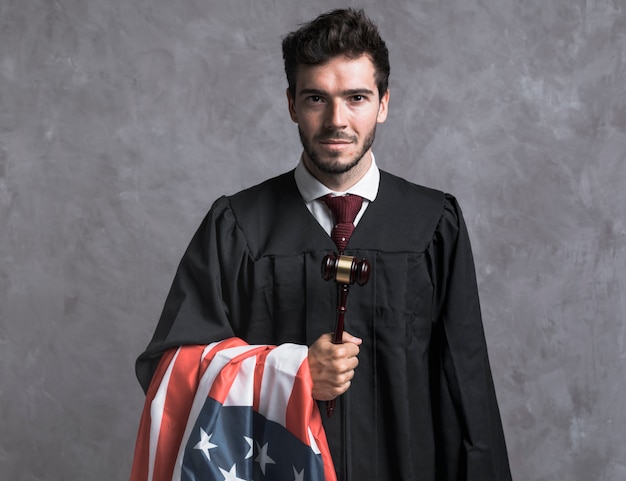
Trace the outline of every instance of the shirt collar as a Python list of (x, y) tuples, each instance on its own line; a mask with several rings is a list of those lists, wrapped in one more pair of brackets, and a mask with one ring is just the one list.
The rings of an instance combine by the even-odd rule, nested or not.
[(306, 204), (327, 194), (340, 195), (351, 194), (358, 195), (371, 202), (375, 200), (378, 190), (380, 179), (380, 172), (375, 161), (374, 155), (372, 152), (372, 162), (370, 167), (363, 177), (354, 185), (344, 192), (337, 192), (330, 189), (323, 184), (310, 173), (306, 168), (301, 158), (294, 172), (295, 180), (299, 191)]

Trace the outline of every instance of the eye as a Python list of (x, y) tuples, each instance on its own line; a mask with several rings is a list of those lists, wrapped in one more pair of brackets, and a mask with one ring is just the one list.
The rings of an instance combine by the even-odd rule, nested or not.
[(353, 104), (360, 104), (369, 102), (370, 98), (367, 94), (354, 94), (349, 97), (349, 101)]
[(323, 101), (322, 97), (317, 95), (312, 95), (308, 97), (308, 101), (312, 103), (319, 103)]

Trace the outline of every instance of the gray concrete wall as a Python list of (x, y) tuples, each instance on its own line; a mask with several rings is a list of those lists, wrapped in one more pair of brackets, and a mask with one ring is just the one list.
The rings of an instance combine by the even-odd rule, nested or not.
[[(250, 0), (0, 0), (0, 478), (15, 480), (127, 479), (143, 396), (133, 374), (133, 361), (149, 340), (181, 254), (209, 205), (219, 194), (230, 193), (294, 166), (300, 150), (295, 127), (288, 118), (280, 45), (281, 35), (339, 3), (334, 1)], [(474, 245), (488, 341), (514, 476), (517, 481), (623, 481), (626, 477), (626, 354), (624, 321), (626, 304), (626, 5), (623, 0), (365, 0), (359, 3), (379, 24), (392, 52), (391, 116), (380, 130), (375, 149), (380, 166), (411, 180), (455, 193), (464, 207)]]

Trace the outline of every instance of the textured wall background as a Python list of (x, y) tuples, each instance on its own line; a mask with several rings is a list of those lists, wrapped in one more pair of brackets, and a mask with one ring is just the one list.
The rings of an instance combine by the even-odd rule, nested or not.
[[(300, 150), (295, 125), (288, 119), (280, 45), (281, 35), (339, 3), (332, 1), (252, 0), (0, 0), (0, 478), (16, 480), (127, 479), (143, 396), (133, 372), (134, 359), (149, 341), (180, 256), (212, 200), (295, 166)], [(626, 4), (621, 0), (365, 0), (359, 4), (379, 23), (392, 55), (391, 114), (374, 147), (380, 166), (411, 180), (453, 192), (462, 202), (473, 240), (488, 340), (514, 476), (519, 481), (623, 481), (626, 477), (626, 353), (624, 324), (626, 307)]]

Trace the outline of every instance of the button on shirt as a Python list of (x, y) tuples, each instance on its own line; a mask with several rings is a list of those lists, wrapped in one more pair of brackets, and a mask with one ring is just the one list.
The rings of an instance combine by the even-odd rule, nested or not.
[(329, 236), (334, 226), (334, 221), (330, 210), (324, 202), (320, 198), (327, 194), (338, 195), (354, 194), (363, 197), (363, 204), (353, 224), (356, 226), (370, 203), (374, 201), (377, 195), (380, 179), (380, 173), (372, 153), (372, 164), (364, 176), (354, 185), (344, 192), (338, 192), (331, 190), (314, 177), (306, 168), (301, 158), (295, 170), (295, 180), (299, 191), (308, 209), (316, 219)]

